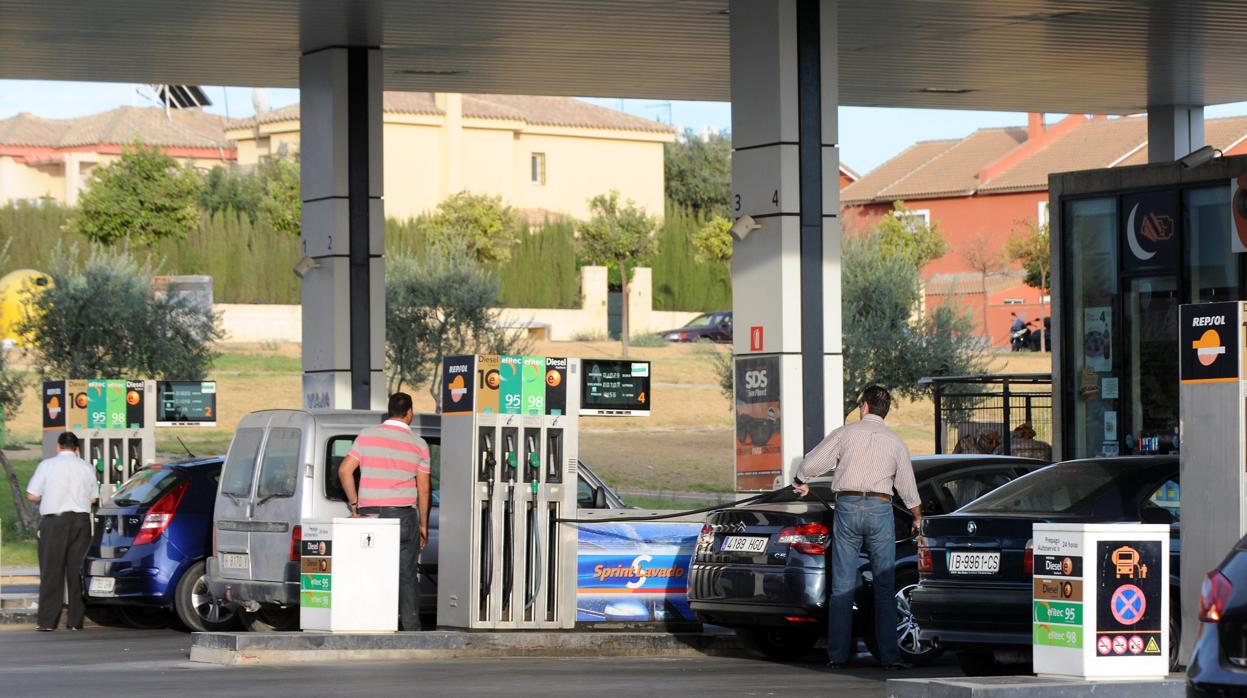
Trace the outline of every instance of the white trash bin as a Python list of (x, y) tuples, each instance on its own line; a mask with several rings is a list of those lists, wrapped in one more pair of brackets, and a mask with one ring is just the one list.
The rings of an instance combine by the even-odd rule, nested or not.
[(336, 518), (329, 520), (305, 521), (302, 526), (300, 590), (300, 627), (305, 631), (344, 633), (379, 633), (396, 631), (398, 620), (398, 583), (400, 524), (398, 519), (354, 518)]
[(1035, 674), (1096, 680), (1164, 678), (1169, 672), (1169, 585), (1170, 565), (1169, 526), (1149, 524), (1072, 524), (1038, 523), (1033, 525), (1033, 669)]

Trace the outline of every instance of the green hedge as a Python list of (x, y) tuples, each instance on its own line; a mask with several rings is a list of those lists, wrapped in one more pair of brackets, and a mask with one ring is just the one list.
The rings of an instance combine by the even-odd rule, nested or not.
[[(200, 228), (183, 240), (165, 240), (155, 249), (155, 260), (162, 274), (205, 274), (213, 277), (216, 301), (224, 303), (262, 303), (295, 304), (300, 302), (300, 283), (291, 270), (301, 256), (300, 240), (230, 211), (204, 216)], [(520, 244), (513, 251), (512, 259), (497, 270), (501, 286), (500, 303), (507, 307), (577, 308), (580, 304), (579, 269), (584, 261), (577, 259), (573, 222), (557, 221), (524, 229)], [(684, 209), (670, 207), (659, 233), (659, 252), (652, 261), (654, 306), (661, 310), (711, 311), (731, 308), (730, 265), (725, 263), (702, 263), (695, 260), (692, 234), (701, 226), (701, 219)], [(16, 268), (46, 269), (53, 254), (86, 253), (86, 243), (60, 229), (72, 210), (55, 204), (39, 205), (18, 203), (0, 207), (0, 244), (9, 239), (9, 261), (0, 274)], [(422, 257), (427, 248), (422, 217), (404, 221), (386, 220), (386, 253), (403, 252)], [(612, 270), (611, 279), (618, 285), (618, 274)]]
[(653, 283), (653, 305), (656, 310), (706, 311), (731, 310), (732, 304), (730, 263), (700, 262), (695, 257), (696, 250), (691, 238), (703, 223), (702, 219), (681, 207), (668, 206), (664, 223), (659, 231), (659, 252), (651, 262)]

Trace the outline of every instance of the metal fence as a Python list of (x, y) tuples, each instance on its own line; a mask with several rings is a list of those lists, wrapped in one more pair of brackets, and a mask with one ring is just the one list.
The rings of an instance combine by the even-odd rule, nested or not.
[(919, 384), (932, 386), (935, 415), (935, 453), (991, 453), (1029, 457), (1052, 461), (1052, 399), (1051, 374), (1014, 374), (923, 378)]

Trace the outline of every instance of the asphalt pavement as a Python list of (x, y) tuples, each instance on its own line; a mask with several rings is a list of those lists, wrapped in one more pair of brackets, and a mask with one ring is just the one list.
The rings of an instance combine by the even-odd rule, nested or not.
[(225, 667), (188, 662), (190, 635), (172, 630), (146, 631), (90, 626), (82, 632), (59, 631), (48, 633), (14, 629), (0, 632), (0, 694), (25, 697), (80, 695), (101, 696), (176, 695), (180, 698), (204, 695), (328, 696), (451, 695), (492, 696), (554, 696), (667, 694), (682, 695), (834, 695), (838, 698), (881, 698), (887, 678), (960, 675), (956, 665), (946, 661), (934, 667), (895, 673), (868, 666), (832, 673), (815, 661), (784, 663), (735, 658), (653, 659), (645, 658), (557, 659), (469, 659), (410, 662), (335, 663), (264, 666)]

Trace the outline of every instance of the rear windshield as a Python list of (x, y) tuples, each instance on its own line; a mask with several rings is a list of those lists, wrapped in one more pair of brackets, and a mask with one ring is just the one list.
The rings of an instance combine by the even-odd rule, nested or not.
[(257, 491), (257, 498), (290, 497), (295, 493), (298, 470), (298, 464), (302, 432), (295, 428), (275, 428), (270, 430), (260, 468), (260, 476)]
[(1126, 515), (1127, 483), (1121, 482), (1124, 469), (1120, 466), (1110, 466), (1096, 461), (1083, 461), (1056, 465), (1041, 469), (1004, 485), (967, 505), (959, 511), (966, 513), (1031, 513), (1119, 518)]
[(260, 444), (263, 434), (263, 429), (257, 428), (239, 429), (229, 450), (223, 472), (221, 490), (223, 494), (239, 497), (249, 497)]
[(158, 469), (151, 468), (140, 471), (124, 483), (112, 496), (112, 505), (121, 507), (140, 506), (147, 506), (154, 503), (181, 481), (182, 477), (177, 471), (162, 468)]

